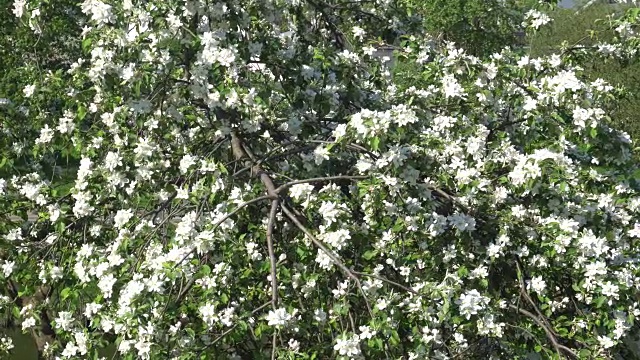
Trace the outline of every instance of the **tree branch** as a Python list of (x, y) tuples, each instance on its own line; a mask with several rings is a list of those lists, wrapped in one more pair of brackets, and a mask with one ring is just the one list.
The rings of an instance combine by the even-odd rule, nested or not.
[(418, 296), (422, 296), (421, 294), (414, 290), (408, 287), (394, 281), (388, 279), (384, 277), (373, 274), (364, 273), (362, 272), (354, 271), (355, 274), (362, 276), (373, 278), (389, 284), (397, 287), (408, 292)]
[[(265, 162), (270, 160), (274, 160), (288, 155), (297, 154), (308, 150), (312, 150), (316, 147), (309, 145), (305, 146), (288, 150), (281, 153), (276, 154), (268, 155), (261, 159), (256, 162), (256, 165), (260, 165)], [(249, 170), (251, 170), (251, 166), (245, 167), (235, 172), (231, 177), (235, 177)]]
[(530, 318), (539, 326), (543, 329), (547, 337), (556, 351), (560, 358), (563, 351), (567, 354), (571, 355), (574, 359), (579, 357), (569, 348), (559, 343), (552, 326), (540, 311), (533, 300), (528, 293), (522, 277), (523, 272), (518, 260), (516, 258), (516, 267), (518, 271), (518, 278), (520, 286), (520, 293), (534, 309), (538, 315), (536, 315), (518, 306), (509, 304), (509, 307)]
[(278, 287), (277, 280), (276, 263), (276, 259), (274, 251), (273, 240), (273, 229), (277, 212), (279, 205), (279, 200), (272, 200), (271, 204), (271, 208), (269, 216), (268, 221), (266, 236), (268, 252), (269, 253), (270, 265), (272, 296), (272, 305), (274, 309), (277, 309), (278, 303)]
[[(264, 200), (273, 199), (273, 196), (266, 195), (245, 202), (241, 204), (235, 209), (231, 212), (227, 214), (216, 222), (213, 226), (212, 230), (214, 230), (225, 221), (248, 205)], [(187, 284), (178, 295), (176, 299), (176, 304), (180, 304), (186, 296), (188, 291), (191, 289), (195, 282), (195, 277), (192, 277)], [(183, 262), (197, 250), (195, 247), (191, 251), (182, 258), (179, 262), (175, 264), (173, 268), (174, 270)]]
[(354, 280), (358, 289), (361, 293), (364, 299), (368, 312), (373, 316), (371, 308), (361, 284), (360, 280), (357, 275), (339, 260), (336, 255), (327, 248), (307, 229), (287, 207), (283, 204), (281, 207), (283, 211), (292, 222), (311, 240), (313, 244), (326, 254), (334, 263), (339, 268), (350, 278)]
[(542, 328), (546, 335), (548, 339), (552, 344), (557, 354), (561, 357), (562, 352), (563, 352), (569, 355), (573, 358), (579, 358), (575, 352), (571, 349), (559, 343), (552, 331), (534, 314), (524, 309), (514, 305), (509, 304), (509, 308), (513, 309), (526, 316), (535, 322), (538, 326)]
[(321, 182), (337, 180), (349, 180), (366, 179), (370, 176), (357, 176), (339, 175), (337, 176), (330, 176), (324, 177), (312, 178), (301, 180), (292, 181), (284, 184), (275, 189), (275, 192), (278, 193), (294, 185), (298, 184), (318, 182)]
[[(213, 346), (214, 345), (218, 342), (224, 337), (233, 331), (240, 323), (239, 321), (236, 321), (234, 325), (233, 325), (214, 340), (212, 342), (209, 346)], [(251, 315), (254, 315), (263, 309), (271, 304), (271, 301), (265, 303), (257, 308), (253, 310), (252, 309)]]

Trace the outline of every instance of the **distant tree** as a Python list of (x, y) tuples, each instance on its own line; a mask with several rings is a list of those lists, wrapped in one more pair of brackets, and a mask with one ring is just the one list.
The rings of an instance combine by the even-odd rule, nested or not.
[[(404, 0), (405, 5), (411, 13), (418, 14), (426, 31), (443, 40), (455, 42), (458, 46), (474, 56), (485, 56), (498, 52), (506, 46), (513, 46), (519, 43), (519, 32), (523, 29), (522, 24), (526, 17), (527, 11), (538, 5), (538, 1), (508, 0)], [(555, 3), (555, 1), (547, 1), (547, 3)]]
[(640, 113), (640, 63), (633, 61), (617, 59), (604, 60), (597, 57), (586, 61), (581, 53), (575, 50), (593, 47), (612, 41), (625, 34), (620, 33), (631, 30), (610, 22), (608, 18), (618, 16), (624, 13), (631, 6), (626, 4), (609, 4), (608, 0), (600, 0), (586, 7), (587, 0), (575, 7), (581, 10), (569, 9), (557, 9), (549, 15), (554, 19), (550, 26), (530, 37), (530, 44), (529, 53), (532, 58), (564, 51), (567, 55), (573, 55), (575, 61), (578, 57), (582, 57), (581, 64), (584, 69), (584, 73), (591, 81), (601, 78), (615, 86), (625, 88), (624, 96), (620, 99), (616, 108), (609, 114), (615, 126), (627, 132), (635, 139), (640, 139), (640, 123), (638, 117)]

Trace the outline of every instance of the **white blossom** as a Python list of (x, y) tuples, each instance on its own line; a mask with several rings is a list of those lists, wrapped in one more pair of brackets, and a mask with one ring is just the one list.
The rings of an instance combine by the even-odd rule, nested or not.
[(292, 315), (288, 313), (285, 308), (277, 308), (279, 309), (269, 311), (269, 312), (266, 318), (269, 326), (273, 326), (278, 327), (285, 326), (292, 319)]
[(476, 315), (486, 307), (490, 299), (480, 294), (478, 290), (474, 289), (473, 290), (469, 290), (462, 294), (456, 302), (459, 306), (460, 310), (460, 313), (468, 319), (473, 315)]

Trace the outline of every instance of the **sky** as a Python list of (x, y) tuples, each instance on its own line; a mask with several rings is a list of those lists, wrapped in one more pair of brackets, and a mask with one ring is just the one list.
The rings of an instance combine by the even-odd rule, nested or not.
[(568, 8), (572, 7), (574, 2), (573, 0), (562, 0), (558, 2), (561, 7)]

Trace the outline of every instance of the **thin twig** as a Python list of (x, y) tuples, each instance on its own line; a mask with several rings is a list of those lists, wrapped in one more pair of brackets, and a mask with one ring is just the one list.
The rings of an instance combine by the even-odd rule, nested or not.
[(312, 178), (301, 180), (292, 181), (284, 184), (275, 189), (275, 192), (278, 193), (294, 185), (306, 183), (321, 182), (339, 180), (360, 180), (369, 178), (369, 176), (357, 176), (339, 175), (337, 176), (330, 176), (324, 177)]
[[(371, 157), (374, 161), (378, 159), (378, 156), (364, 147), (360, 145), (351, 143), (349, 143), (345, 145), (346, 147), (355, 150), (365, 153)], [(331, 144), (335, 144), (337, 143), (333, 141), (321, 140), (309, 140), (306, 142), (313, 143)]]
[[(212, 342), (209, 346), (213, 346), (225, 336), (232, 332), (240, 323), (240, 321), (236, 321), (234, 325), (230, 328), (225, 331), (219, 336), (214, 340)], [(251, 315), (253, 315), (268, 306), (271, 305), (271, 301), (265, 303), (259, 307), (253, 310), (252, 309)]]
[(271, 356), (271, 360), (275, 360), (276, 358), (277, 339), (277, 330), (274, 329), (274, 332), (272, 336), (272, 347)]
[[(268, 154), (264, 158), (260, 159), (255, 164), (260, 165), (270, 160), (278, 159), (285, 156), (299, 153), (308, 150), (313, 150), (315, 147), (311, 145), (292, 149), (276, 154)], [(235, 172), (231, 177), (235, 177), (249, 170), (251, 170), (251, 166), (247, 166)]]
[(381, 281), (397, 287), (408, 292), (418, 296), (421, 296), (421, 294), (414, 290), (401, 284), (388, 279), (384, 277), (373, 274), (364, 273), (362, 272), (354, 271), (354, 273), (361, 276), (370, 277)]
[[(245, 207), (249, 205), (257, 202), (275, 198), (269, 195), (265, 195), (247, 201), (242, 203), (235, 209), (221, 218), (213, 225), (212, 230), (215, 230), (219, 226), (225, 221), (237, 213)], [(195, 246), (194, 249), (184, 256), (179, 262), (175, 264), (173, 269), (177, 268), (182, 262), (196, 251)]]
[(351, 327), (353, 332), (355, 333), (359, 330), (356, 327), (356, 325), (353, 317), (351, 311), (348, 311), (348, 315)]
[(247, 201), (242, 203), (235, 209), (220, 219), (213, 225), (213, 229), (211, 230), (214, 230), (225, 221), (237, 213), (243, 208), (249, 205), (260, 201), (272, 199), (273, 201), (274, 197), (270, 195), (265, 195)]
[(546, 318), (541, 312), (527, 291), (524, 281), (522, 277), (523, 272), (518, 259), (515, 260), (517, 270), (520, 275), (518, 277), (520, 285), (520, 291), (522, 295), (532, 307), (539, 317), (545, 324), (550, 330), (552, 327), (550, 323), (548, 322)]

